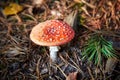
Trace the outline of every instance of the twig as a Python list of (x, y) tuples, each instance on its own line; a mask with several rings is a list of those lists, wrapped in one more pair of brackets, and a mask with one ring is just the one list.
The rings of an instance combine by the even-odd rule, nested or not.
[(81, 2), (82, 2), (91, 8), (95, 8), (95, 6), (90, 4), (84, 0), (81, 0)]
[(56, 64), (53, 64), (61, 71), (65, 78), (67, 78), (67, 76), (60, 67)]
[(40, 73), (39, 66), (41, 58), (39, 58), (36, 65), (36, 73), (38, 77), (38, 80), (43, 80), (43, 78), (42, 78)]
[(15, 18), (18, 20), (18, 24), (20, 22), (21, 24), (22, 21), (18, 14), (15, 14)]
[(84, 75), (84, 73), (83, 72), (75, 62), (67, 55), (68, 57), (73, 63), (79, 70), (81, 73), (83, 77)]
[(89, 67), (87, 67), (89, 73), (92, 79), (93, 80), (95, 80)]
[(30, 18), (35, 21), (37, 21), (37, 19), (32, 16), (32, 15), (24, 13), (21, 14), (24, 15)]
[[(96, 33), (103, 34), (103, 35), (107, 35), (116, 37), (120, 37), (119, 34), (120, 33), (116, 33), (111, 31), (105, 31), (101, 30), (103, 31), (97, 30), (96, 30), (93, 28), (86, 26), (88, 25), (83, 25), (83, 26), (92, 31)], [(118, 35), (117, 36), (117, 34), (118, 34)]]

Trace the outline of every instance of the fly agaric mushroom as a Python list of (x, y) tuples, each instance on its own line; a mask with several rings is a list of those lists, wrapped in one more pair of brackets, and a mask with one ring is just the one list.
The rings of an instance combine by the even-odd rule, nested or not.
[(48, 20), (44, 22), (42, 22), (40, 23), (33, 28), (30, 34), (30, 37), (32, 41), (36, 44), (44, 46), (49, 46), (50, 48), (49, 47), (50, 54), (50, 58), (53, 60), (51, 61), (55, 61), (57, 56), (57, 53), (59, 49), (58, 50), (58, 46), (66, 43), (70, 41), (74, 38), (74, 34), (75, 34), (73, 29), (66, 23), (62, 21), (56, 20)]

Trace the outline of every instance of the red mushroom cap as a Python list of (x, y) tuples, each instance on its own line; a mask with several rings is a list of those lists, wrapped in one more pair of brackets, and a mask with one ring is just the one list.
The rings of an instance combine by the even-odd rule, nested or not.
[(66, 23), (62, 21), (56, 20), (50, 20), (40, 23), (33, 28), (30, 35), (31, 40), (35, 43), (39, 45), (46, 46), (56, 46), (64, 44), (70, 41), (74, 38), (74, 34), (75, 34), (73, 29)]

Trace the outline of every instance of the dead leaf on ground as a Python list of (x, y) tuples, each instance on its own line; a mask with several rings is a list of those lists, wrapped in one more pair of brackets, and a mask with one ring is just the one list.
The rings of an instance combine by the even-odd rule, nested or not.
[(77, 80), (77, 76), (78, 72), (72, 72), (71, 74), (70, 72), (66, 79), (67, 80)]
[(14, 3), (10, 3), (8, 6), (7, 5), (3, 11), (3, 14), (7, 16), (9, 15), (13, 15), (18, 13), (19, 12), (23, 10), (23, 7), (21, 5)]

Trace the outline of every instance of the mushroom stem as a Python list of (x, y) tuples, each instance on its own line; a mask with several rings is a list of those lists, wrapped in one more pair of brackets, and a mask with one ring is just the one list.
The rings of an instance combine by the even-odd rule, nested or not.
[(54, 63), (55, 59), (56, 61), (57, 55), (58, 50), (59, 52), (58, 46), (50, 46), (49, 50), (50, 52), (50, 57)]

